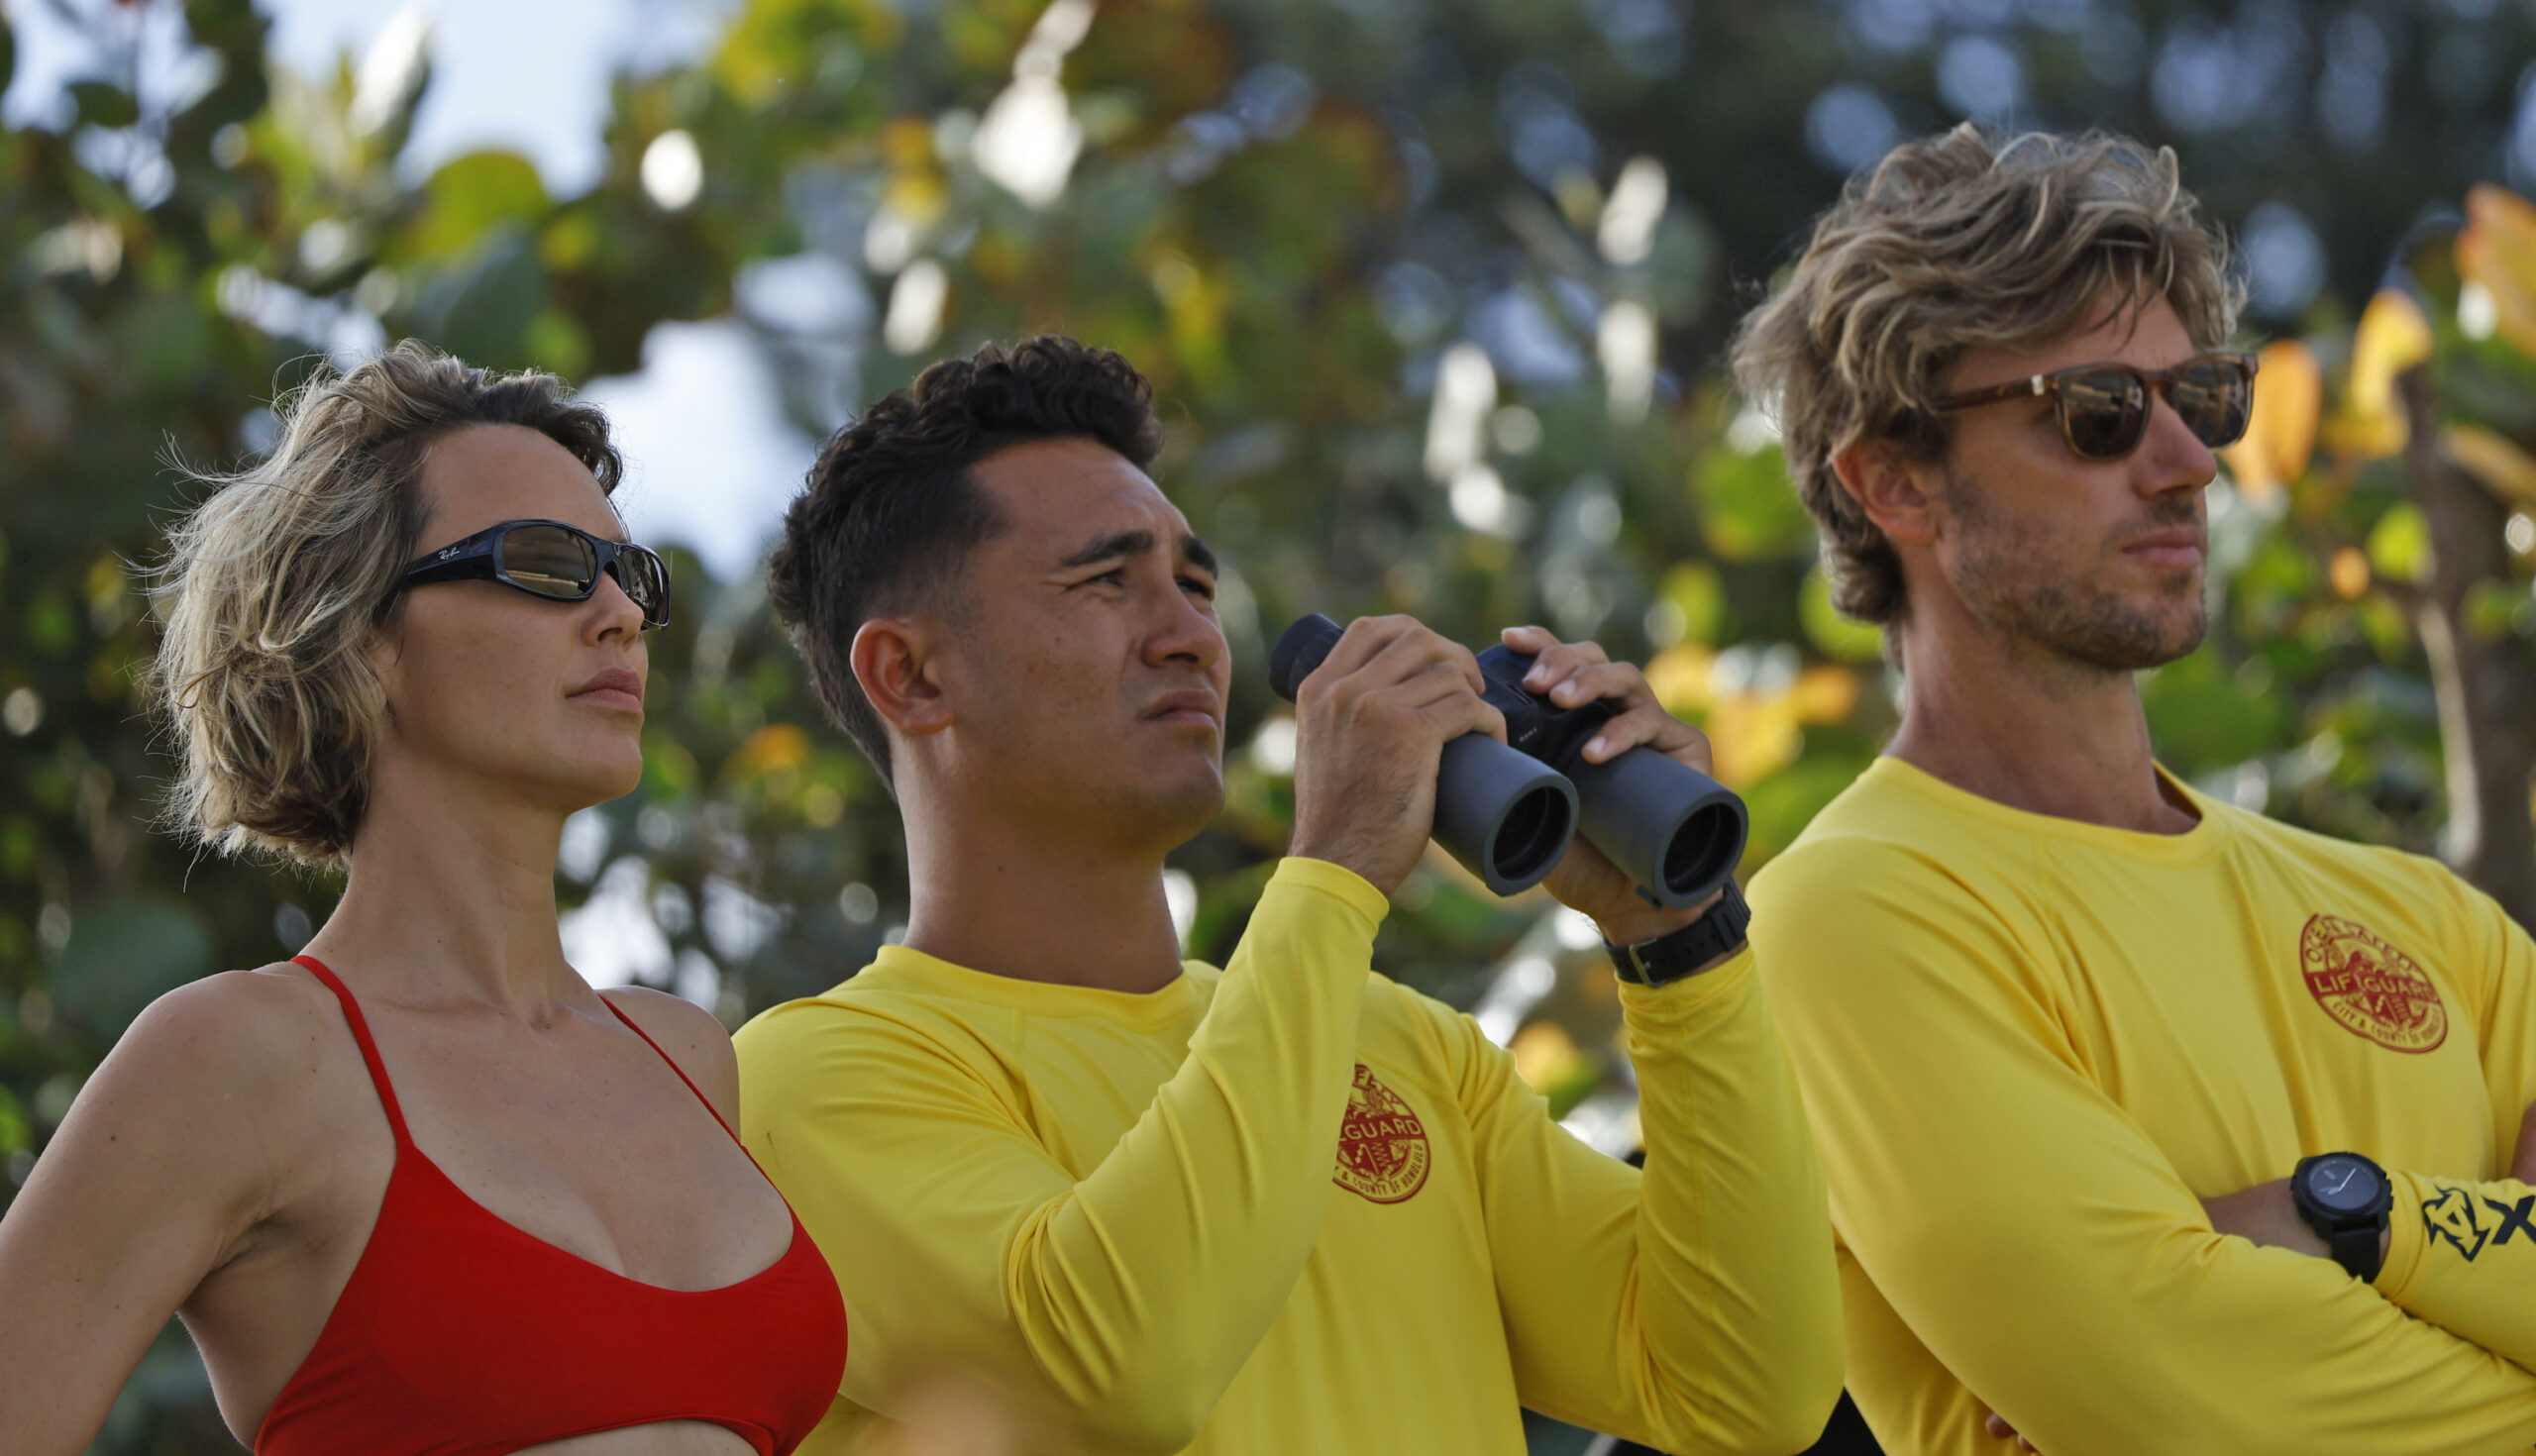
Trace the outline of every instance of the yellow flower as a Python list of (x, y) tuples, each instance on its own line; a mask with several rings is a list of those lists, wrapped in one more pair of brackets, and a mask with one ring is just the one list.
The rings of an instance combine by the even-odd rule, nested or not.
[(2536, 511), (2536, 461), (2513, 441), (2488, 428), (2469, 423), (2447, 425), (2440, 435), (2440, 451), (2451, 463), (2471, 474), (2495, 496), (2523, 510)]
[(2495, 332), (2521, 352), (2536, 357), (2536, 205), (2500, 186), (2486, 183), (2472, 188), (2467, 197), (2468, 224), (2457, 240), (2456, 257), (2460, 272), (2469, 281), (2481, 286), (2492, 302)]
[(2261, 351), (2251, 418), (2244, 438), (2223, 453), (2238, 488), (2250, 499), (2266, 499), (2304, 474), (2316, 440), (2322, 396), (2322, 375), (2311, 352), (2296, 340), (2279, 340)]
[(2324, 424), (2323, 434), (2327, 447), (2339, 455), (2360, 460), (2381, 459), (2401, 452), (2409, 435), (2394, 389), (2397, 376), (2431, 357), (2433, 340), (2429, 324), (2410, 296), (2395, 288), (2381, 289), (2364, 310), (2355, 338), (2348, 385), (2342, 410)]
[(732, 780), (750, 780), (786, 770), (797, 769), (806, 764), (810, 756), (810, 742), (801, 728), (789, 723), (776, 723), (762, 728), (745, 741), (726, 764), (724, 774)]

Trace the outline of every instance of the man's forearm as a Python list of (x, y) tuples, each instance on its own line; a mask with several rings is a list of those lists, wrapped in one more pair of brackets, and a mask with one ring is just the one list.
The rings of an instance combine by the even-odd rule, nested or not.
[(970, 1371), (1009, 1400), (1035, 1450), (1175, 1451), (1186, 1446), (1281, 1308), (1318, 1236), (1348, 1091), (1372, 941), (1384, 904), (1365, 883), (1327, 865), (1289, 861), (1270, 883), (1179, 1069), (1096, 1166), (1078, 1174), (1053, 1150), (1045, 1127), (1008, 1078), (1009, 1043), (879, 996), (854, 1010), (799, 1002), (744, 1029), (738, 1038), (748, 1144), (839, 1266), (858, 1342), (842, 1393), (881, 1413), (943, 1369)]
[(2381, 1294), (2408, 1312), (2529, 1370), (2536, 1371), (2536, 1188), (2513, 1180), (2481, 1183), (2436, 1179), (2390, 1170), (2393, 1199), (2386, 1258), (2375, 1284)]
[(1648, 1365), (1680, 1376), (1680, 1390), (1704, 1388), (1711, 1394), (1700, 1423), (1710, 1431), (1743, 1427), (1759, 1432), (1826, 1419), (1840, 1384), (1840, 1301), (1824, 1179), (1793, 1073), (1746, 950), (1686, 984), (1623, 988), (1629, 1051), (1638, 1072), (1645, 1162), (1638, 1218), (1638, 1333)]

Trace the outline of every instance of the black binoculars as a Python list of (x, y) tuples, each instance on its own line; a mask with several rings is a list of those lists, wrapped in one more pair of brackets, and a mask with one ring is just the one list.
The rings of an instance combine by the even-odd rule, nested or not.
[[(1565, 710), (1522, 687), (1533, 661), (1501, 644), (1477, 655), (1486, 698), (1506, 718), (1507, 743), (1474, 732), (1444, 744), (1439, 766), (1432, 834), (1437, 843), (1499, 894), (1512, 894), (1537, 884), (1559, 863), (1577, 829), (1636, 882), (1638, 893), (1651, 903), (1672, 909), (1697, 904), (1722, 885), (1740, 862), (1749, 829), (1744, 804), (1735, 793), (1694, 770), (1645, 747), (1635, 747), (1598, 766), (1583, 759), (1582, 748), (1615, 710), (1600, 700)], [(1270, 655), (1270, 686), (1289, 701), (1341, 638), (1342, 628), (1326, 616), (1312, 613), (1290, 625)]]

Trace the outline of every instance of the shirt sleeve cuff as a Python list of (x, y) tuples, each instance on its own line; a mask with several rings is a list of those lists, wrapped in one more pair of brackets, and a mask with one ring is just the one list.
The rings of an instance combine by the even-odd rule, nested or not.
[(1619, 989), (1624, 1012), (1630, 1019), (1646, 1025), (1687, 1023), (1754, 988), (1756, 958), (1748, 942), (1723, 962), (1688, 979), (1655, 988), (1620, 981)]
[(1270, 888), (1283, 885), (1314, 889), (1337, 899), (1366, 918), (1369, 928), (1380, 925), (1391, 907), (1387, 896), (1356, 873), (1328, 861), (1290, 856), (1281, 861), (1268, 884)]
[(2391, 1169), (2387, 1175), (2392, 1202), (2389, 1214), (2389, 1240), (2384, 1260), (2373, 1284), (2387, 1300), (2401, 1307), (2416, 1291), (2426, 1271), (2428, 1242), (2420, 1209), (2430, 1199), (2425, 1182), (2411, 1173)]

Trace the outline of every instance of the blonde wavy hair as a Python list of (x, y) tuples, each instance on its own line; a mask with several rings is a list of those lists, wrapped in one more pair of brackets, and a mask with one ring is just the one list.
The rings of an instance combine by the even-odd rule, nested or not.
[(152, 591), (164, 631), (144, 684), (178, 764), (165, 813), (171, 828), (224, 854), (268, 853), (316, 867), (343, 868), (363, 819), (370, 761), (387, 713), (384, 692), (363, 650), (391, 613), (402, 569), (418, 554), (427, 508), (418, 484), (432, 443), (469, 426), (512, 423), (541, 431), (575, 455), (611, 493), (623, 474), (604, 414), (549, 373), (495, 375), (409, 340), (345, 372), (324, 372), (276, 403), (278, 441), (267, 457), (233, 474), (188, 473), (215, 491), (174, 526)]
[(1938, 379), (1969, 350), (2029, 348), (2113, 318), (2133, 317), (2161, 296), (2172, 306), (2197, 349), (2218, 348), (2233, 334), (2244, 295), (2221, 235), (2198, 221), (2196, 199), (2180, 185), (2175, 154), (2105, 133), (1997, 135), (1968, 122), (1946, 134), (1903, 144), (1848, 183), (1839, 201), (1819, 218), (1784, 286), (1744, 320), (1733, 349), (1732, 365), (1745, 396), (1778, 422), (1790, 476), (1818, 527), (1835, 605), (1851, 618), (1888, 626), (1908, 610), (1899, 563), (1890, 544), (1839, 482), (1831, 462), (1862, 441), (1890, 439), (1915, 461), (1941, 460), (1953, 441), (1950, 419), (1928, 408)]

